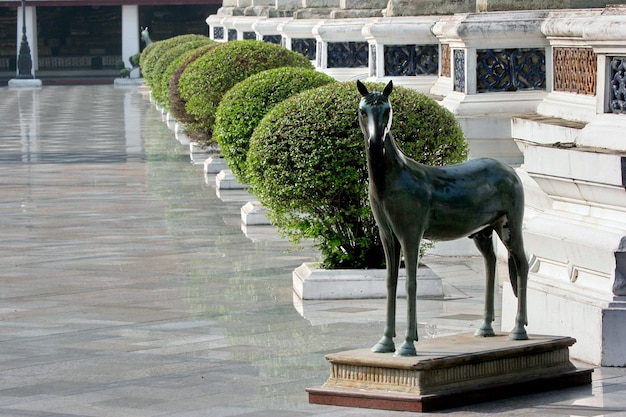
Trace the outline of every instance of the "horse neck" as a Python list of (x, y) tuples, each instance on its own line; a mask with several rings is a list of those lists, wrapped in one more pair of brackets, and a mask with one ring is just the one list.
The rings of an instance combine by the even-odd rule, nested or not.
[(397, 146), (394, 137), (389, 133), (385, 139), (381, 148), (377, 149), (366, 149), (368, 168), (368, 172), (370, 184), (374, 184), (376, 189), (382, 191), (387, 188), (387, 184), (392, 184), (401, 171), (406, 165), (406, 157)]

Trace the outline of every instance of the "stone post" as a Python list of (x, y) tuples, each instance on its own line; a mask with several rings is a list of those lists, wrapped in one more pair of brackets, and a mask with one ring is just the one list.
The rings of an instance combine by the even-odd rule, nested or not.
[[(124, 62), (125, 67), (129, 68), (133, 67), (130, 63), (129, 58), (140, 51), (140, 33), (138, 9), (138, 5), (122, 5), (122, 59)], [(134, 78), (138, 76), (138, 70), (130, 74)]]

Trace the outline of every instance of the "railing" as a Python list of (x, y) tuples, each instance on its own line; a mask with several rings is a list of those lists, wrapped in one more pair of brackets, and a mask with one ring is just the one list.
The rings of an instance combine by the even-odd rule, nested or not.
[(121, 56), (79, 56), (57, 57), (51, 57), (39, 56), (38, 61), (40, 70), (54, 70), (77, 69), (113, 69), (117, 68), (118, 64), (122, 59)]
[[(255, 32), (255, 24), (249, 22), (240, 29), (234, 22), (243, 17), (231, 16), (223, 18), (211, 16), (207, 21), (213, 39), (223, 41), (238, 39), (258, 39), (279, 44), (303, 54), (323, 70), (367, 68), (370, 77), (377, 79), (385, 77), (409, 77), (431, 81), (411, 84), (422, 91), (445, 97), (452, 92), (477, 96), (512, 92), (525, 93), (533, 102), (510, 98), (511, 111), (528, 112), (542, 100), (540, 93), (556, 92), (598, 98), (597, 108), (607, 113), (626, 114), (626, 41), (622, 36), (619, 27), (626, 26), (626, 7), (617, 7), (602, 17), (623, 25), (605, 25), (607, 35), (585, 35), (594, 19), (602, 14), (601, 8), (584, 11), (526, 11), (502, 13), (473, 13), (450, 16), (418, 16), (414, 18), (362, 19), (336, 19), (313, 21), (300, 21), (293, 19), (258, 18), (264, 30)], [(362, 76), (363, 72), (342, 73)], [(606, 36), (608, 40), (598, 40), (596, 36)]]

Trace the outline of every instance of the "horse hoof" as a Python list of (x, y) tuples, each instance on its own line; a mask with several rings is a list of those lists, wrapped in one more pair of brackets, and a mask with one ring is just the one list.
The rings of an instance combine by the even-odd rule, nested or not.
[(383, 337), (371, 350), (372, 352), (379, 353), (388, 353), (395, 352), (395, 346), (394, 342), (390, 339), (386, 337)]
[(494, 333), (493, 329), (484, 329), (480, 328), (475, 331), (474, 336), (479, 337), (494, 337), (495, 335), (495, 331)]
[(416, 350), (413, 343), (411, 342), (404, 342), (400, 347), (395, 353), (395, 356), (417, 356)]
[(495, 336), (495, 333), (490, 323), (485, 322), (484, 321), (476, 331), (475, 330), (474, 336), (479, 337), (491, 337)]
[(522, 326), (521, 328), (517, 327), (519, 328), (514, 328), (509, 335), (509, 340), (528, 340), (528, 336), (526, 331)]

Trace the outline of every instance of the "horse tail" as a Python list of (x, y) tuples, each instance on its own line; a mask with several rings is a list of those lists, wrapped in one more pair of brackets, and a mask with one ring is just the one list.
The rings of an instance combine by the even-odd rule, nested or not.
[(509, 253), (508, 262), (509, 276), (513, 291), (515, 296), (517, 297), (518, 295), (518, 290), (517, 286), (518, 280), (518, 269), (514, 258), (511, 253)]

